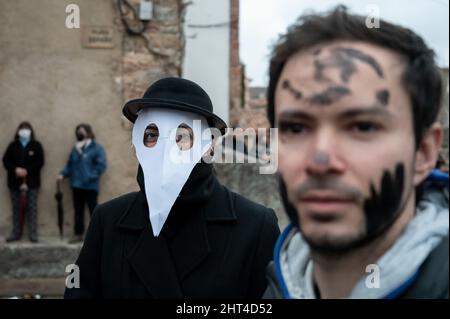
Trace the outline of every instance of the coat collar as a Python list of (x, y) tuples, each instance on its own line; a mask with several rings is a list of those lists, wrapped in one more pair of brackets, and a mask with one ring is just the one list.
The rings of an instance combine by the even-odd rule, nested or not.
[[(237, 220), (231, 193), (214, 178), (214, 188), (210, 198), (205, 204), (199, 206), (199, 213), (186, 220), (186, 224), (171, 238), (170, 244), (164, 236), (154, 237), (148, 217), (148, 207), (146, 203), (145, 194), (141, 191), (136, 193), (122, 216), (116, 225), (122, 231), (140, 232), (139, 238), (127, 257), (132, 267), (149, 292), (157, 298), (183, 298), (180, 283), (207, 258), (211, 250), (207, 232), (207, 223), (229, 223)], [(186, 246), (186, 242), (194, 244)]]
[(132, 250), (127, 256), (128, 261), (135, 272), (151, 295), (156, 298), (182, 298), (183, 296), (176, 271), (167, 242), (164, 237), (153, 237), (153, 233), (150, 227), (145, 227), (142, 231), (140, 237)]
[(92, 140), (88, 141), (87, 142), (84, 148), (84, 152), (85, 152), (90, 149), (92, 148), (96, 148), (96, 144), (97, 145), (95, 141), (95, 140), (90, 139)]
[(235, 222), (237, 219), (235, 208), (234, 197), (233, 195), (227, 188), (220, 184), (218, 180), (214, 176), (214, 189), (212, 193), (210, 198), (206, 204), (206, 220), (209, 222)]
[[(214, 177), (214, 182), (213, 191), (210, 198), (205, 205), (205, 213), (204, 217), (207, 222), (232, 222), (237, 220), (235, 209), (235, 205), (232, 194), (227, 188), (220, 184), (220, 182)], [(140, 190), (131, 201), (124, 213), (118, 221), (117, 226), (122, 229), (133, 230), (141, 230), (145, 227), (147, 223), (150, 225), (147, 211), (141, 207), (146, 206), (145, 194)]]
[(139, 231), (143, 229), (146, 224), (148, 217), (139, 208), (143, 206), (145, 199), (145, 195), (141, 192), (136, 192), (135, 195), (130, 202), (122, 215), (118, 221), (116, 225), (118, 228), (126, 230), (132, 230)]

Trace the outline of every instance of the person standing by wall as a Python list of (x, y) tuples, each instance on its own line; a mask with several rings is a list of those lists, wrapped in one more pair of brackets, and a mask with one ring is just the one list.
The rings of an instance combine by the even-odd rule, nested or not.
[(75, 216), (74, 223), (74, 237), (68, 243), (76, 243), (82, 241), (85, 228), (84, 219), (84, 208), (87, 203), (90, 216), (97, 204), (99, 189), (99, 181), (107, 166), (106, 156), (103, 147), (95, 141), (95, 135), (90, 125), (86, 124), (80, 124), (75, 128), (75, 133), (77, 141), (70, 154), (67, 162), (64, 168), (57, 177), (58, 181), (62, 181), (65, 178), (69, 177), (72, 190)]
[(40, 173), (44, 163), (44, 152), (40, 142), (36, 140), (33, 128), (29, 122), (23, 122), (19, 124), (14, 137), (14, 141), (10, 143), (3, 157), (3, 162), (4, 166), (8, 172), (8, 187), (10, 191), (12, 206), (12, 218), (13, 228), (11, 234), (5, 241), (12, 242), (20, 240), (22, 235), (22, 229), (24, 220), (21, 220), (20, 212), (21, 208), (21, 192), (26, 192), (26, 209), (25, 213), (28, 226), (29, 238), (31, 242), (38, 242), (37, 229), (37, 204), (38, 190), (40, 186)]

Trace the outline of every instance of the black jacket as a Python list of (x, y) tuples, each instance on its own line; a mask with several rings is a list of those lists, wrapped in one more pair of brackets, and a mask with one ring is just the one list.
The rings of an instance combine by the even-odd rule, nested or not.
[(22, 178), (17, 178), (15, 172), (16, 167), (21, 167), (27, 169), (27, 175), (26, 179), (28, 187), (31, 189), (35, 189), (40, 187), (40, 171), (44, 164), (44, 154), (42, 146), (39, 142), (34, 140), (28, 143), (25, 148), (22, 145), (19, 141), (12, 142), (8, 147), (3, 157), (3, 162), (4, 166), (8, 172), (8, 188), (15, 190), (19, 190), (23, 180)]
[(449, 299), (449, 237), (447, 236), (431, 253), (422, 265), (418, 277), (415, 281), (404, 293), (399, 296), (399, 298), (410, 299)]
[(80, 256), (76, 262), (80, 270), (80, 288), (66, 289), (64, 298), (260, 298), (266, 289), (265, 268), (272, 257), (273, 249), (279, 230), (274, 211), (252, 202), (230, 191), (219, 183), (213, 174), (211, 166), (202, 163), (197, 165), (173, 207), (159, 237), (154, 237), (149, 220), (141, 170), (137, 177), (142, 191), (128, 194), (98, 206), (95, 211)]

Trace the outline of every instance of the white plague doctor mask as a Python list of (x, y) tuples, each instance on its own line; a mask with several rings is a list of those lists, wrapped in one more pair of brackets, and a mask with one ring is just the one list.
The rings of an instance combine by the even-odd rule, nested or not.
[[(194, 167), (201, 159), (203, 155), (209, 150), (212, 144), (211, 131), (206, 120), (203, 116), (188, 112), (158, 108), (149, 108), (139, 111), (132, 133), (132, 142), (135, 148), (137, 158), (143, 170), (145, 190), (149, 211), (149, 217), (154, 236), (158, 237), (171, 209)], [(177, 132), (180, 125), (185, 128), (181, 131), (188, 132), (187, 127), (192, 129), (193, 144), (187, 148), (181, 149), (177, 143)], [(145, 145), (144, 138), (148, 127), (156, 128), (159, 135), (155, 144), (150, 147)]]

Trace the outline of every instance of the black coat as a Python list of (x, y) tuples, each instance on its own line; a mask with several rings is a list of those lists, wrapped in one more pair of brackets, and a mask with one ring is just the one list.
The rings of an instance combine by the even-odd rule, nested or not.
[(22, 145), (19, 141), (12, 142), (8, 147), (3, 157), (3, 162), (4, 166), (8, 172), (8, 188), (15, 190), (19, 190), (24, 178), (18, 178), (15, 173), (16, 167), (21, 167), (27, 169), (27, 175), (26, 179), (28, 187), (31, 189), (35, 189), (40, 187), (40, 171), (44, 164), (44, 154), (42, 146), (39, 142), (34, 140), (28, 143), (25, 148)]
[(94, 212), (80, 256), (76, 262), (80, 270), (80, 288), (66, 289), (64, 298), (261, 298), (267, 285), (265, 277), (265, 268), (272, 258), (274, 245), (279, 232), (277, 221), (274, 211), (250, 201), (228, 190), (211, 174), (207, 192), (194, 181), (186, 184), (180, 194), (181, 199), (187, 188), (198, 195), (186, 201), (177, 200), (159, 237), (154, 237), (149, 219), (147, 202), (143, 191), (128, 194), (98, 206)]

